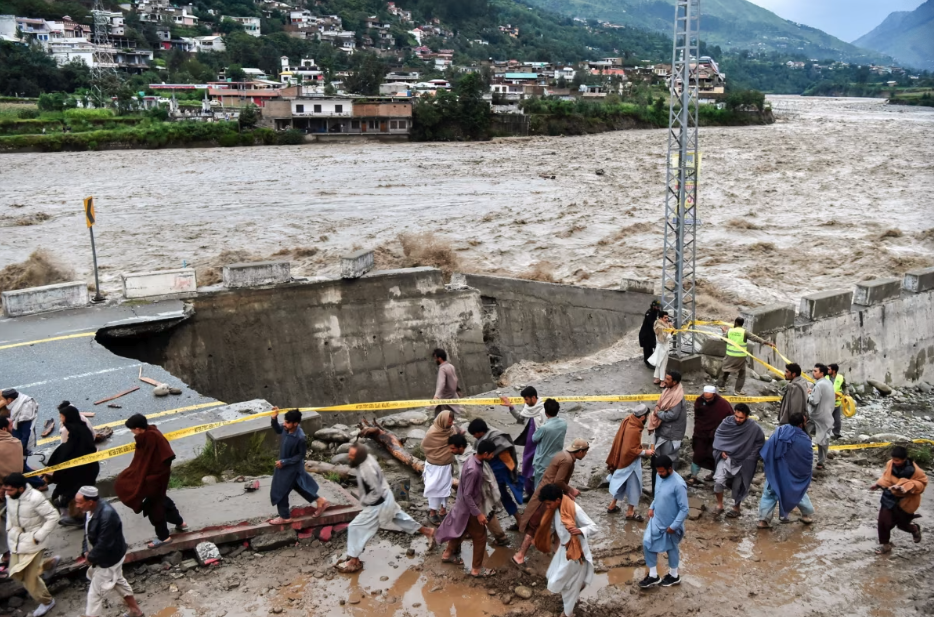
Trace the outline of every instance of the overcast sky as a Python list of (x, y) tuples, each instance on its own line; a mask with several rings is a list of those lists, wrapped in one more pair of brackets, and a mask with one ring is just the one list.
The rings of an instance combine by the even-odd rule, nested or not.
[(754, 3), (770, 10), (783, 18), (818, 28), (845, 41), (850, 42), (869, 32), (878, 25), (893, 11), (913, 10), (922, 4), (924, 0), (749, 0)]

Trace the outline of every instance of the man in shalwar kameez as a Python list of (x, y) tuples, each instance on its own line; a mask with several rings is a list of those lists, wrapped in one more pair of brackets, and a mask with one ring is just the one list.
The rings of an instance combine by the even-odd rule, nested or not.
[(582, 590), (593, 581), (594, 575), (593, 557), (589, 545), (589, 538), (596, 534), (598, 530), (597, 526), (574, 500), (564, 496), (561, 487), (555, 484), (543, 486), (540, 492), (540, 498), (546, 506), (545, 514), (536, 534), (536, 546), (544, 552), (548, 552), (557, 544), (557, 549), (546, 574), (548, 590), (554, 593), (560, 593), (563, 601), (563, 614), (567, 617), (571, 617)]
[(277, 507), (278, 517), (267, 521), (274, 525), (283, 525), (292, 522), (288, 498), (293, 490), (310, 503), (316, 503), (315, 516), (320, 516), (330, 504), (322, 497), (318, 496), (318, 485), (304, 467), (307, 447), (306, 437), (300, 426), (302, 415), (299, 410), (291, 410), (285, 413), (284, 427), (278, 423), (278, 408), (274, 408), (271, 418), (271, 425), (274, 431), (281, 436), (280, 455), (275, 464), (270, 494), (271, 503)]
[(733, 508), (727, 512), (727, 518), (738, 518), (741, 514), (741, 504), (748, 494), (757, 468), (760, 452), (765, 442), (765, 438), (762, 430), (755, 421), (749, 418), (750, 410), (746, 404), (740, 403), (735, 406), (733, 415), (724, 419), (716, 431), (713, 446), (713, 453), (717, 464), (714, 480), (714, 491), (718, 503), (716, 513), (720, 514), (724, 511), (723, 496), (726, 486), (730, 483), (734, 503)]
[[(639, 583), (640, 588), (646, 589), (659, 585), (666, 587), (678, 585), (681, 581), (678, 569), (679, 563), (679, 545), (685, 533), (684, 524), (689, 510), (686, 483), (673, 469), (671, 459), (666, 455), (656, 456), (657, 476), (655, 496), (648, 512), (649, 520), (643, 536), (644, 557), (650, 573)], [(658, 553), (667, 553), (669, 570), (663, 580), (659, 578), (657, 570)]]
[(369, 540), (381, 529), (404, 532), (413, 535), (418, 532), (431, 539), (435, 533), (434, 529), (420, 525), (399, 507), (376, 459), (369, 455), (368, 449), (362, 444), (353, 444), (348, 453), (351, 465), (357, 473), (358, 498), (363, 509), (348, 526), (348, 545), (347, 550), (348, 560), (335, 566), (342, 573), (353, 573), (362, 570), (364, 564), (359, 558)]
[(622, 509), (616, 504), (620, 500), (625, 500), (627, 504), (626, 520), (644, 521), (642, 516), (635, 513), (635, 508), (638, 504), (642, 493), (642, 457), (652, 456), (653, 450), (642, 448), (642, 435), (649, 410), (645, 405), (639, 405), (620, 425), (606, 462), (609, 473), (608, 477), (609, 489), (612, 499), (607, 509), (609, 514), (618, 513)]

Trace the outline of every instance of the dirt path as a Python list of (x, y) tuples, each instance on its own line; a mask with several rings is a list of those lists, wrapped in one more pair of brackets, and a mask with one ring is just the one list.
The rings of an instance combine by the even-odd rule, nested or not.
[[(24, 260), (35, 248), (45, 248), (89, 280), (89, 243), (81, 215), (81, 198), (97, 195), (97, 239), (104, 287), (119, 290), (119, 273), (194, 265), (204, 268), (256, 256), (292, 259), (296, 274), (310, 276), (336, 274), (339, 256), (355, 246), (379, 248), (385, 264), (401, 256), (400, 233), (430, 231), (454, 248), (464, 269), (512, 274), (551, 273), (557, 281), (604, 287), (616, 286), (621, 277), (658, 279), (661, 261), (664, 170), (664, 131), (644, 130), (565, 138), (539, 138), (453, 144), (332, 144), (321, 146), (4, 155), (0, 167), (0, 226), (8, 227), (0, 267)], [(698, 267), (704, 311), (715, 313), (739, 300), (746, 305), (795, 299), (803, 292), (826, 289), (934, 263), (934, 206), (922, 198), (934, 178), (930, 147), (934, 140), (934, 111), (922, 108), (886, 106), (882, 100), (771, 97), (779, 121), (771, 127), (703, 128)]]

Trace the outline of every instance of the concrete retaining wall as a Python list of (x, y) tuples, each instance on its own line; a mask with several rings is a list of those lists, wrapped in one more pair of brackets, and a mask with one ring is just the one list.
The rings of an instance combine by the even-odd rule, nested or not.
[(85, 307), (89, 304), (87, 284), (80, 281), (2, 292), (3, 313), (7, 317), (15, 317), (57, 310)]
[(123, 281), (124, 297), (128, 299), (163, 297), (169, 296), (178, 297), (196, 293), (197, 287), (194, 269), (188, 268), (183, 269), (156, 271), (136, 273), (126, 273), (121, 275)]
[(640, 327), (645, 313), (654, 298), (652, 294), (629, 291), (605, 290), (500, 277), (466, 274), (466, 285), (479, 291), (483, 305), (484, 338), (488, 345), (493, 374), (496, 378), (509, 366), (521, 360), (544, 362), (568, 359), (588, 355), (614, 344), (622, 337)]
[(290, 262), (284, 261), (279, 262), (273, 261), (256, 262), (225, 265), (222, 270), (222, 274), (224, 286), (229, 288), (254, 287), (286, 283), (291, 280), (290, 267)]
[[(163, 333), (111, 348), (120, 354), (159, 364), (200, 392), (224, 400), (266, 399), (280, 406), (316, 406), (360, 402), (433, 397), (438, 369), (431, 358), (432, 348), (444, 347), (457, 370), (464, 394), (479, 393), (494, 388), (481, 322), (479, 294), (474, 290), (446, 290), (439, 269), (417, 268), (408, 270), (376, 272), (352, 281), (336, 280), (274, 287), (203, 291), (191, 300), (191, 317)], [(352, 423), (364, 414), (327, 414), (323, 423)]]
[[(934, 289), (917, 293), (909, 291), (912, 287), (923, 288), (927, 271), (914, 271), (899, 279), (883, 279), (859, 283), (855, 291), (841, 290), (808, 295), (801, 300), (801, 311), (794, 322), (792, 305), (775, 305), (744, 313), (750, 330), (775, 342), (782, 353), (808, 370), (816, 363), (837, 363), (849, 382), (854, 383), (872, 379), (900, 386), (934, 378)], [(768, 348), (755, 346), (752, 351), (774, 366), (784, 368), (783, 360)], [(718, 350), (712, 345), (703, 352), (714, 358)]]

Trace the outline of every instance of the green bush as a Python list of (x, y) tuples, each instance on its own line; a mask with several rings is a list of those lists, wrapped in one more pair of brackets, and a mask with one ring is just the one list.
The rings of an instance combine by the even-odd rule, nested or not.
[(278, 134), (277, 141), (279, 145), (299, 145), (304, 143), (304, 136), (301, 131), (294, 129), (290, 129)]
[(235, 147), (240, 145), (240, 134), (233, 132), (226, 134), (221, 136), (218, 140), (218, 144), (223, 147)]
[(65, 117), (69, 120), (82, 120), (87, 121), (112, 119), (115, 115), (113, 111), (109, 109), (95, 109), (76, 108), (72, 109), (66, 109), (64, 112)]
[(30, 108), (25, 108), (17, 111), (17, 117), (21, 119), (38, 119), (40, 115), (40, 111), (36, 108)]

